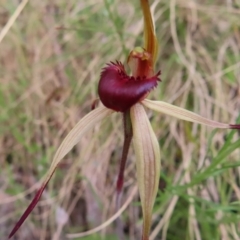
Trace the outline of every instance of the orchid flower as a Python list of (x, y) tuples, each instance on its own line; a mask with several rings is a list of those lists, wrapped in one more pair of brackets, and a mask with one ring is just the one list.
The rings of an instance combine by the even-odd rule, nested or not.
[(175, 117), (179, 119), (210, 126), (215, 128), (240, 129), (240, 124), (233, 125), (222, 123), (207, 119), (185, 109), (160, 101), (153, 101), (146, 99), (148, 93), (156, 87), (160, 81), (160, 71), (155, 72), (155, 67), (158, 51), (158, 43), (156, 38), (154, 26), (148, 0), (140, 0), (144, 18), (144, 47), (136, 47), (130, 53), (127, 60), (128, 65), (131, 71), (131, 76), (127, 75), (124, 65), (120, 62), (110, 62), (102, 71), (98, 87), (98, 91), (99, 97), (103, 105), (93, 110), (78, 122), (66, 137), (58, 149), (53, 159), (52, 163), (45, 179), (32, 201), (20, 219), (16, 224), (9, 236), (10, 239), (20, 227), (36, 205), (53, 174), (57, 168), (60, 162), (66, 155), (80, 140), (82, 136), (96, 124), (115, 112), (123, 115), (124, 123), (124, 142), (122, 155), (117, 183), (117, 193), (121, 191), (123, 184), (124, 169), (130, 144), (133, 137), (134, 148), (136, 157), (137, 180), (139, 191), (143, 216), (142, 240), (148, 240), (151, 227), (152, 212), (157, 192), (160, 175), (160, 151), (158, 141), (154, 133), (145, 111), (144, 107)]

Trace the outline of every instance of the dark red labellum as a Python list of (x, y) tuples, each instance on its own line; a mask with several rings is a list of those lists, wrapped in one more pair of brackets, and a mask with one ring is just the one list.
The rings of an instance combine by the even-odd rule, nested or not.
[(160, 80), (159, 75), (160, 75), (160, 71), (155, 75), (149, 78), (143, 77), (136, 77), (128, 76), (125, 71), (123, 64), (119, 62), (114, 63), (112, 62), (103, 69), (99, 83), (98, 90), (99, 97), (103, 104), (105, 106), (116, 111), (124, 112), (143, 98), (150, 91), (157, 85)]

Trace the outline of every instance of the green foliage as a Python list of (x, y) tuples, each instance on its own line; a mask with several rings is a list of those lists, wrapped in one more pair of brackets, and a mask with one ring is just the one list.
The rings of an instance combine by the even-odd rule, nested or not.
[[(0, 44), (1, 49), (0, 58), (0, 183), (0, 205), (1, 227), (0, 238), (5, 239), (16, 220), (28, 204), (39, 182), (48, 169), (55, 150), (78, 120), (91, 110), (91, 105), (97, 98), (97, 85), (102, 68), (110, 61), (120, 60), (125, 63), (128, 51), (142, 44), (142, 22), (139, 1), (115, 0), (68, 1), (54, 0), (50, 1), (30, 1)], [(194, 240), (198, 233), (202, 239), (223, 239), (224, 232), (230, 240), (240, 235), (238, 225), (239, 221), (240, 147), (239, 133), (234, 130), (214, 130), (175, 120), (175, 119), (148, 111), (161, 148), (162, 162), (161, 178), (158, 196), (154, 208), (154, 220), (153, 231), (165, 219), (161, 227), (156, 231), (155, 239), (177, 240), (182, 239)], [(173, 25), (170, 1), (164, 0), (157, 3), (155, 8), (156, 32), (160, 45), (159, 58), (155, 68), (162, 70), (160, 86), (150, 94), (148, 98), (163, 100), (185, 108), (218, 121), (234, 124), (235, 119), (239, 114), (239, 62), (240, 30), (239, 11), (236, 6), (226, 7), (226, 1), (199, 1), (194, 6), (188, 1), (176, 1), (175, 12), (177, 16)], [(59, 240), (66, 239), (65, 234), (92, 229), (108, 219), (115, 213), (114, 194), (123, 137), (121, 118), (115, 116), (85, 136), (80, 143), (66, 158), (59, 168), (30, 220), (25, 223), (19, 233), (18, 239), (51, 239), (56, 233)], [(124, 213), (122, 219), (126, 239), (137, 239), (140, 233), (141, 216), (139, 200), (136, 196), (133, 202)], [(122, 204), (125, 202), (135, 182), (135, 159), (131, 148), (126, 172)], [(116, 226), (114, 222), (100, 232), (80, 239), (91, 240), (98, 239), (111, 240), (118, 239)], [(5, 25), (18, 6), (19, 1), (4, 1), (0, 14), (0, 30)], [(60, 206), (69, 213), (69, 222), (60, 228), (54, 212)], [(173, 37), (174, 27), (177, 34), (177, 39)]]

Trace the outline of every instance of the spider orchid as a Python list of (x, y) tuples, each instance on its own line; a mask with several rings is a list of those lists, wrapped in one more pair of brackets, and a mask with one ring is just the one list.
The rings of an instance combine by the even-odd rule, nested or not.
[(155, 72), (154, 68), (158, 51), (158, 46), (148, 0), (140, 0), (144, 18), (144, 47), (137, 47), (130, 52), (127, 62), (130, 68), (132, 75), (128, 76), (122, 63), (118, 62), (110, 62), (102, 71), (100, 78), (98, 89), (98, 94), (103, 105), (95, 109), (79, 121), (66, 137), (58, 149), (53, 159), (52, 163), (45, 179), (32, 201), (20, 219), (16, 224), (9, 236), (10, 239), (20, 227), (36, 205), (53, 174), (64, 157), (80, 140), (82, 136), (99, 122), (115, 112), (119, 112), (123, 114), (124, 124), (124, 142), (122, 155), (117, 183), (117, 193), (121, 191), (123, 184), (124, 169), (129, 147), (133, 137), (134, 148), (136, 157), (137, 179), (143, 215), (143, 219), (142, 240), (148, 240), (151, 226), (152, 211), (158, 188), (160, 173), (160, 151), (158, 141), (153, 131), (144, 109), (144, 107), (154, 110), (158, 112), (170, 115), (179, 119), (206, 125), (217, 128), (236, 129), (240, 129), (240, 125), (236, 125), (226, 124), (207, 119), (189, 111), (161, 101), (152, 101), (146, 99), (148, 93), (156, 87), (160, 81), (160, 71)]

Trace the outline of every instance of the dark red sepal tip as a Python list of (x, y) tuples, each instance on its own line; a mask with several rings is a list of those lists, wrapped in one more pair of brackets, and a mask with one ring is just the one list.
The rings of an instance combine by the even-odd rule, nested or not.
[(240, 129), (240, 124), (230, 124), (230, 129)]
[(127, 110), (139, 101), (158, 84), (160, 72), (160, 71), (155, 75), (149, 78), (145, 77), (138, 77), (128, 76), (125, 71), (124, 67), (122, 63), (117, 61), (116, 63), (112, 62), (105, 67), (102, 72), (101, 75), (98, 88), (98, 92), (100, 99), (104, 106), (105, 106), (116, 111), (124, 112)]
[(10, 239), (18, 230), (21, 226), (32, 211), (36, 205), (39, 201), (45, 188), (46, 188), (48, 182), (46, 182), (46, 184), (45, 182), (37, 192), (35, 196), (30, 204), (21, 217), (14, 227), (10, 234), (9, 233), (8, 239)]

